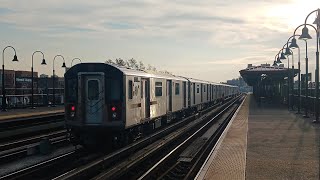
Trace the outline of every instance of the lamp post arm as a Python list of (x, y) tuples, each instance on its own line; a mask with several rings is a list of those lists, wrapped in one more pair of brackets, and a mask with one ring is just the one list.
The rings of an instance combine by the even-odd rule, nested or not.
[(320, 12), (320, 9), (319, 8), (313, 11), (308, 14), (305, 20), (305, 24), (306, 24), (309, 17), (309, 16), (315, 12), (318, 12), (316, 11)]
[(44, 60), (44, 53), (43, 52), (38, 50), (39, 51), (35, 51), (32, 55), (32, 68), (33, 66), (33, 57), (35, 53), (41, 53), (43, 57)]
[(296, 37), (301, 35), (293, 34), (295, 35), (290, 36), (287, 41), (287, 45), (291, 39), (291, 38)]
[(54, 64), (55, 60), (57, 57), (61, 57), (63, 60), (64, 63), (65, 61), (65, 60), (63, 56), (61, 55), (56, 55), (53, 60), (53, 71), (54, 69)]
[(286, 45), (286, 43), (283, 47), (283, 48), (280, 49), (278, 53), (279, 55), (281, 51), (285, 49), (284, 46)]
[(16, 51), (14, 47), (10, 46), (6, 46), (3, 50), (2, 56), (3, 54), (2, 59), (3, 57), (3, 66), (4, 64), (4, 53), (7, 48), (12, 48), (14, 51), (16, 56)]

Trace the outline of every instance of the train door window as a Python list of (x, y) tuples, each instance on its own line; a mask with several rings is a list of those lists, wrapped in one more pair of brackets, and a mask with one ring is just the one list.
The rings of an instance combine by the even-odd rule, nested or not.
[(89, 80), (88, 83), (88, 100), (98, 100), (99, 96), (99, 84), (98, 80)]
[(162, 82), (155, 82), (155, 96), (162, 96)]
[(141, 81), (141, 92), (140, 90), (141, 94), (141, 98), (145, 97), (144, 96), (143, 93), (144, 95), (144, 81)]
[(206, 92), (206, 89), (204, 84), (203, 87), (203, 92)]
[(175, 83), (175, 95), (179, 95), (180, 91), (180, 84), (179, 83)]
[(200, 89), (198, 84), (197, 87), (197, 93), (199, 93)]
[(129, 80), (128, 85), (128, 98), (131, 99), (133, 98), (133, 81), (131, 80)]

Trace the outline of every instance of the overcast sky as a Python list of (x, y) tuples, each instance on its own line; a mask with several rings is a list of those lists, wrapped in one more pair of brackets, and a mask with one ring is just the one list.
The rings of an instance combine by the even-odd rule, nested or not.
[[(31, 66), (31, 55), (36, 50), (44, 51), (48, 66), (40, 66), (41, 60), (40, 54), (35, 55), (35, 70), (40, 73), (52, 74), (52, 58), (57, 54), (64, 55), (68, 67), (73, 58), (77, 57), (86, 62), (104, 62), (108, 59), (122, 58), (126, 59), (133, 58), (146, 64), (151, 64), (161, 70), (166, 70), (175, 74), (218, 82), (225, 81), (239, 76), (239, 70), (246, 68), (248, 63), (258, 64), (265, 63), (272, 63), (277, 52), (286, 42), (297, 26), (303, 23), (306, 16), (312, 11), (320, 7), (320, 0), (195, 0), (113, 0), (15, 0), (2, 0), (0, 6), (0, 48), (10, 45), (15, 46), (20, 62), (15, 64), (11, 61), (13, 53), (9, 48), (5, 54), (5, 64), (6, 68), (18, 70), (29, 70)], [(309, 43), (310, 72), (314, 72), (316, 42), (313, 38)], [(61, 59), (56, 59), (55, 68), (58, 75), (62, 76)], [(302, 68), (304, 73), (304, 42), (298, 41), (301, 47), (301, 54)], [(309, 17), (308, 23), (314, 22), (315, 15)], [(310, 29), (310, 34), (315, 37), (315, 32)], [(295, 56), (295, 66), (297, 66), (297, 56)]]

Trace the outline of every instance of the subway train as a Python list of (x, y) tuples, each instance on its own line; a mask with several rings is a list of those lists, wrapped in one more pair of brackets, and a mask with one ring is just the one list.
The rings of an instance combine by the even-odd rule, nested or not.
[(222, 102), (226, 98), (234, 96), (240, 93), (238, 87), (184, 77), (132, 69), (103, 63), (81, 63), (70, 68), (65, 74), (65, 113), (66, 127), (71, 135), (74, 143), (88, 146), (105, 144), (110, 145), (127, 143), (144, 134), (152, 132), (165, 125), (171, 121), (196, 112), (214, 104)]

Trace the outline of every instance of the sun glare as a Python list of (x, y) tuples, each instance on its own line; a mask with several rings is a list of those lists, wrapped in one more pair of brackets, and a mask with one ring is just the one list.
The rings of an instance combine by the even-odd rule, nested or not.
[[(294, 28), (301, 24), (303, 24), (307, 15), (312, 11), (316, 9), (315, 7), (317, 7), (320, 5), (320, 1), (318, 0), (294, 0), (290, 2), (288, 2), (285, 4), (274, 7), (267, 12), (267, 16), (271, 18), (276, 18), (278, 23), (285, 24), (290, 28)], [(307, 22), (312, 24), (315, 18), (315, 14), (314, 14), (309, 17)]]

